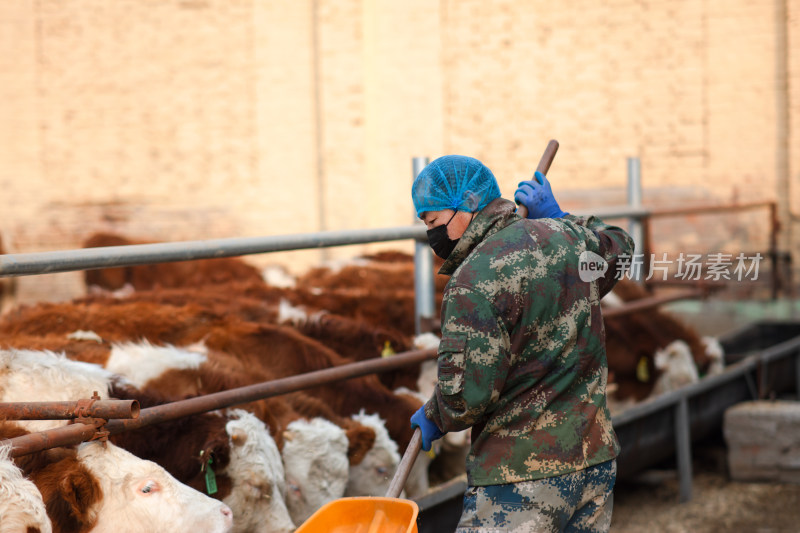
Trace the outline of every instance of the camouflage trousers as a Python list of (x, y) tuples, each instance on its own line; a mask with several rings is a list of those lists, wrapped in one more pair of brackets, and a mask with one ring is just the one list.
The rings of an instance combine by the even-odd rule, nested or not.
[(610, 527), (613, 503), (613, 489), (616, 479), (616, 459), (583, 470), (545, 479), (500, 485), (468, 487), (464, 497), (464, 506), (457, 533), (484, 533), (507, 532), (521, 533), (546, 532), (607, 532)]

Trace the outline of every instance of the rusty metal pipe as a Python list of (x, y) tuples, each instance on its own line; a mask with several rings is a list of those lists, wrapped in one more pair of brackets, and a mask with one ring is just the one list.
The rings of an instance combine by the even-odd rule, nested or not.
[(143, 409), (137, 419), (109, 421), (105, 427), (112, 435), (124, 431), (235, 405), (310, 388), (343, 380), (380, 372), (384, 372), (436, 358), (437, 350), (415, 350), (394, 355), (388, 358), (373, 359), (347, 364), (312, 372), (183, 400), (149, 408)]
[(730, 285), (730, 281), (722, 280), (702, 279), (690, 280), (677, 278), (671, 279), (659, 279), (655, 278), (647, 281), (647, 284), (656, 287), (687, 287), (691, 287), (703, 290), (708, 293), (726, 288)]
[(705, 291), (699, 290), (689, 290), (677, 292), (675, 294), (645, 298), (628, 302), (624, 306), (615, 308), (603, 309), (602, 313), (604, 318), (609, 318), (649, 309), (654, 308), (666, 303), (687, 299), (698, 298), (705, 296)]
[(90, 440), (98, 436), (96, 424), (75, 423), (62, 427), (4, 440), (0, 440), (0, 445), (11, 444), (9, 456), (13, 458), (51, 448), (71, 445)]
[(71, 419), (82, 417), (109, 419), (134, 419), (139, 416), (140, 408), (138, 400), (97, 400), (82, 408), (80, 401), (28, 402), (0, 402), (0, 417), (9, 420), (52, 420)]
[[(125, 420), (119, 419), (109, 421), (102, 429), (113, 434), (154, 424), (291, 392), (305, 389), (346, 379), (393, 370), (437, 357), (437, 350), (417, 350), (399, 353), (388, 358), (374, 359), (353, 363), (207, 395), (144, 409), (140, 411), (138, 418)], [(49, 447), (72, 445), (94, 438), (98, 435), (93, 426), (85, 424), (74, 424), (67, 427), (0, 441), (0, 445), (11, 443), (12, 447), (11, 457), (39, 451)], [(90, 429), (80, 429), (76, 426), (83, 426)]]

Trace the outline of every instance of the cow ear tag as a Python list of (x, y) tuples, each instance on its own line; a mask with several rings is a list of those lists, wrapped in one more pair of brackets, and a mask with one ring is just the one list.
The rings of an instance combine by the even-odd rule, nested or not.
[(636, 372), (637, 379), (641, 382), (648, 383), (650, 379), (649, 373), (648, 362), (646, 357), (642, 356), (639, 361), (637, 365)]
[[(208, 461), (202, 464), (201, 468), (201, 472), (205, 471), (205, 479), (207, 494), (212, 495), (218, 491), (215, 474), (211, 466), (213, 459), (211, 455), (209, 455)], [(205, 450), (200, 450), (200, 457), (202, 458), (204, 454)]]
[(392, 347), (390, 341), (386, 340), (383, 348), (381, 353), (381, 357), (384, 358), (390, 357), (394, 355), (396, 353)]
[(211, 467), (212, 459), (209, 455), (209, 458), (206, 464), (205, 473), (206, 490), (208, 495), (213, 495), (218, 491), (215, 473)]

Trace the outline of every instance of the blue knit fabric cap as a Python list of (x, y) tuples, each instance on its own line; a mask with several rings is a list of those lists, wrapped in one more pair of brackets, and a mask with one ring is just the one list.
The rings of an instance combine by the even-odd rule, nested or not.
[(448, 155), (436, 159), (427, 165), (414, 180), (412, 187), (412, 198), (418, 217), (425, 212), (449, 209), (471, 212), (479, 211), (491, 202), (501, 196), (497, 182), (490, 169), (474, 158), (458, 155)]

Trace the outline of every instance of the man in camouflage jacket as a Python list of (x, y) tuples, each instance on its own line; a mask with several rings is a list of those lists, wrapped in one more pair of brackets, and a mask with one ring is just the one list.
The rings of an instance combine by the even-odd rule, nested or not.
[[(632, 239), (622, 230), (593, 217), (572, 216), (559, 209), (545, 177), (537, 173), (537, 181), (523, 182), (515, 197), (529, 209), (528, 220), (516, 215), (514, 203), (500, 198), (494, 177), (479, 161), (461, 156), (446, 156), (431, 163), (416, 179), (412, 195), (420, 217), (428, 224), (432, 247), (437, 248), (433, 234), (447, 232), (447, 245), (437, 247), (448, 255), (439, 273), (452, 276), (445, 289), (441, 315), (443, 336), (439, 348), (438, 384), (433, 395), (411, 422), (423, 430), (423, 447), (447, 432), (472, 428), (472, 444), (466, 463), (469, 486), (458, 531), (607, 531), (611, 514), (611, 499), (619, 447), (606, 404), (607, 365), (604, 328), (599, 301), (615, 284), (617, 257), (632, 253)], [(592, 258), (610, 265), (604, 276), (592, 276), (580, 269)]]

